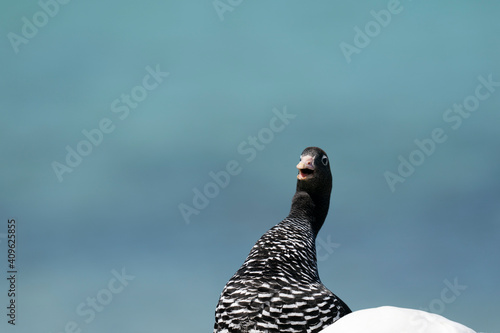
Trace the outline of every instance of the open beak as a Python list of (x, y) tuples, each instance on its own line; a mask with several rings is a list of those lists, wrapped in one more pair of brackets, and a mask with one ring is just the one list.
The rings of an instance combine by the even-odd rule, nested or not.
[(314, 170), (313, 157), (309, 155), (301, 156), (301, 160), (296, 167), (299, 171), (297, 177), (297, 179), (302, 180), (309, 178), (311, 178), (314, 172)]

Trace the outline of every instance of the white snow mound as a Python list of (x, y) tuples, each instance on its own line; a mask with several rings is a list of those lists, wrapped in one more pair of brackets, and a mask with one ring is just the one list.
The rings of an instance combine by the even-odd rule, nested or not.
[(382, 307), (366, 309), (353, 312), (341, 318), (333, 324), (321, 331), (320, 333), (476, 333), (475, 331), (463, 325), (445, 318), (439, 315), (418, 310), (388, 306), (382, 306)]

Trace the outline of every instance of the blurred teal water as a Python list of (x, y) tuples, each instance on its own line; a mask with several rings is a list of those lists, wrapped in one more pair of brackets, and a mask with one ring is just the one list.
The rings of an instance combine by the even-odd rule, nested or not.
[[(323, 282), (354, 309), (387, 305), (429, 309), (484, 333), (499, 330), (495, 317), (500, 308), (495, 298), (500, 270), (500, 176), (499, 131), (500, 81), (499, 4), (462, 1), (373, 1), (369, 3), (276, 1), (233, 1), (224, 12), (211, 1), (86, 2), (46, 0), (0, 4), (1, 31), (0, 150), (2, 154), (0, 205), (0, 259), (3, 276), (7, 275), (7, 219), (17, 220), (18, 308), (15, 328), (7, 323), (7, 279), (0, 283), (3, 332), (62, 332), (79, 328), (82, 332), (139, 331), (198, 332), (211, 330), (218, 294), (262, 233), (286, 216), (295, 187), (296, 164), (302, 148), (313, 145), (323, 147), (333, 162), (334, 186), (330, 213), (319, 236), (320, 274)], [(414, 142), (429, 142), (436, 127), (447, 137), (428, 154)], [(455, 280), (467, 287), (452, 301), (442, 300), (443, 290)], [(240, 171), (218, 184), (211, 175), (226, 170), (230, 161), (236, 161)], [(133, 278), (119, 293), (112, 272), (124, 270)], [(417, 163), (406, 178), (399, 173), (400, 158)], [(178, 206), (183, 204), (192, 208), (188, 225)], [(388, 172), (403, 178), (391, 187), (384, 176)], [(279, 123), (273, 110), (285, 110), (291, 117)], [(156, 79), (147, 68), (170, 74)], [(195, 207), (193, 200), (198, 190), (205, 198)], [(358, 50), (346, 57), (345, 44)], [(79, 155), (66, 160), (69, 150)], [(454, 104), (464, 105), (458, 112)]]

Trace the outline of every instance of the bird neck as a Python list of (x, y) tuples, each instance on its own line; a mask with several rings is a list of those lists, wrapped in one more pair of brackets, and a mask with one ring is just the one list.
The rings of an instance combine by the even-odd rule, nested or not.
[(322, 226), (326, 218), (328, 212), (330, 199), (330, 194), (316, 195), (312, 195), (304, 191), (297, 191), (292, 200), (292, 204), (289, 216), (290, 219), (296, 218), (299, 220), (305, 219), (309, 223), (315, 237), (316, 237)]

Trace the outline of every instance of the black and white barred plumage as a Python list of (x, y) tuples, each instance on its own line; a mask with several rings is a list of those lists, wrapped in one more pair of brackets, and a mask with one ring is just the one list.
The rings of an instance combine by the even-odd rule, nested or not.
[(328, 211), (332, 179), (328, 159), (325, 152), (315, 147), (305, 148), (301, 156), (297, 185), (297, 191), (292, 201), (292, 206), (289, 216), (265, 233), (257, 242), (241, 267), (228, 282), (223, 290), (216, 309), (214, 332), (318, 332), (344, 315), (351, 312), (348, 306), (321, 283), (317, 268), (315, 238), (321, 227)]

